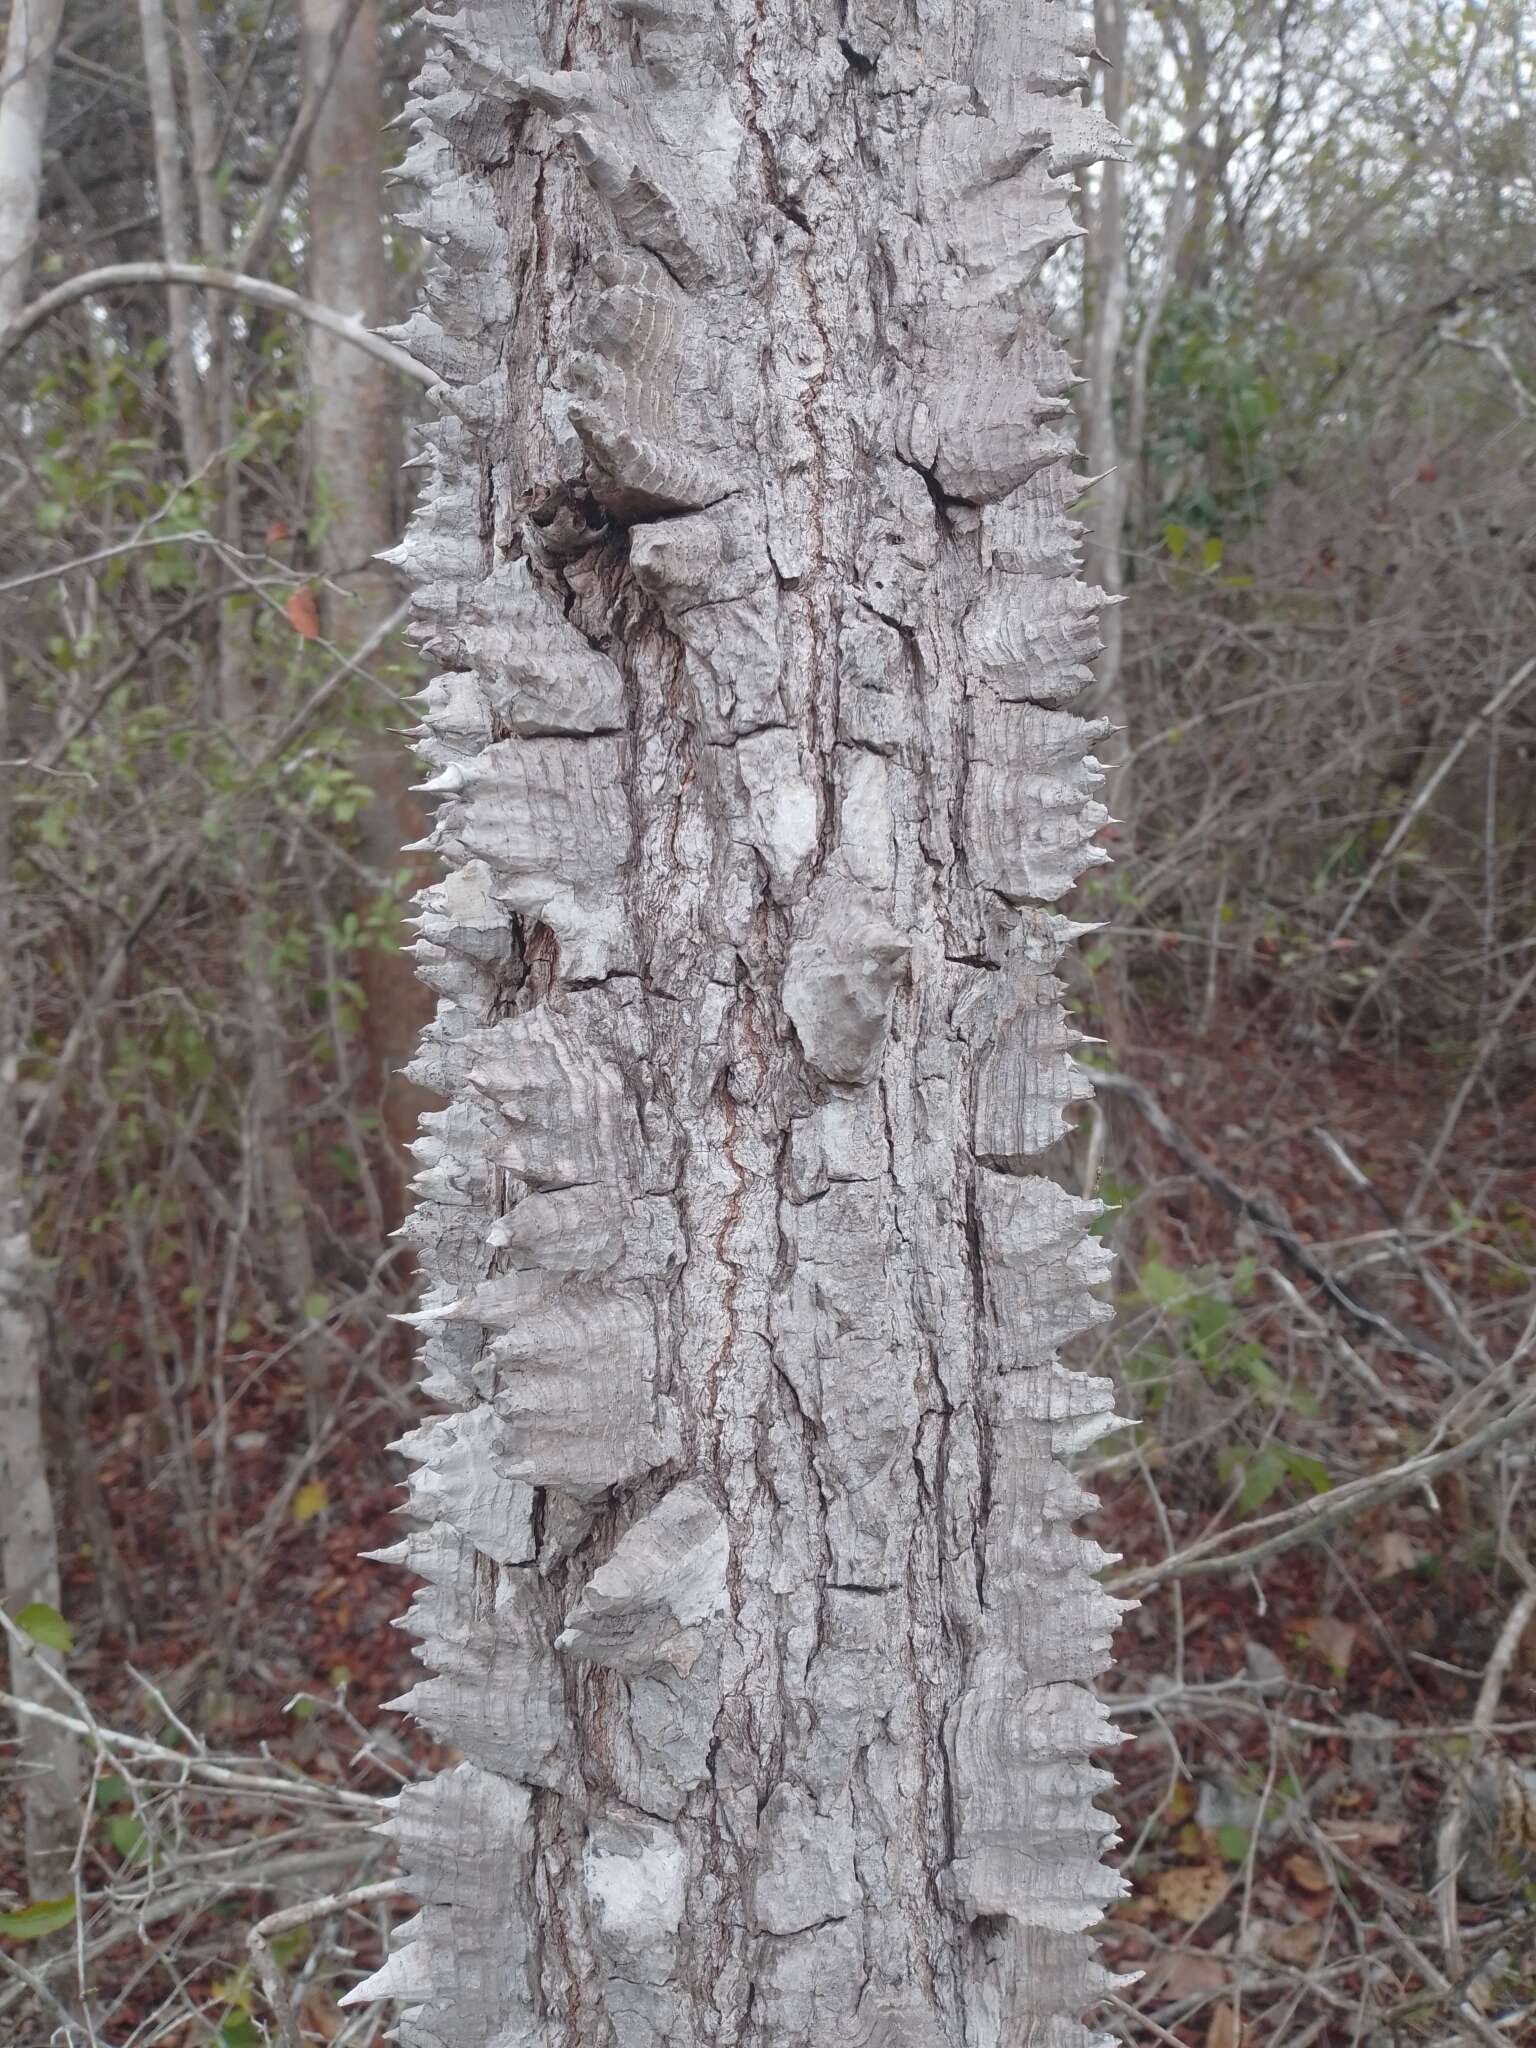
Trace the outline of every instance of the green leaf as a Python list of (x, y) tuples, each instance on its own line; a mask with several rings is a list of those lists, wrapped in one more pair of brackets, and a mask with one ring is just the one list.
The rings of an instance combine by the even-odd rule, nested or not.
[(302, 1305), (304, 1315), (308, 1320), (319, 1321), (326, 1316), (331, 1306), (330, 1297), (322, 1292), (311, 1292), (304, 1297)]
[(1223, 1823), (1215, 1831), (1218, 1850), (1224, 1860), (1236, 1864), (1246, 1860), (1252, 1838), (1248, 1829), (1236, 1823)]
[(1283, 1482), (1287, 1474), (1286, 1462), (1283, 1454), (1271, 1446), (1266, 1446), (1248, 1467), (1237, 1501), (1238, 1510), (1245, 1513), (1253, 1511), (1267, 1501)]
[(71, 1651), (75, 1645), (72, 1630), (55, 1608), (45, 1602), (32, 1602), (22, 1608), (15, 1618), (18, 1626), (42, 1646), (62, 1653)]
[(1187, 1279), (1155, 1259), (1146, 1261), (1139, 1274), (1141, 1296), (1151, 1304), (1165, 1306), (1186, 1300), (1189, 1292)]
[(302, 1927), (271, 1939), (270, 1947), (273, 1958), (280, 1968), (286, 1971), (305, 1953), (309, 1937), (309, 1930)]
[(1290, 1448), (1282, 1448), (1281, 1453), (1287, 1474), (1295, 1482), (1310, 1489), (1315, 1495), (1331, 1491), (1331, 1478), (1324, 1464), (1317, 1458)]
[(328, 1502), (327, 1490), (323, 1482), (312, 1481), (299, 1488), (294, 1498), (292, 1508), (293, 1519), (302, 1525), (312, 1520), (324, 1511)]
[(106, 1831), (113, 1848), (126, 1860), (136, 1860), (142, 1853), (146, 1838), (144, 1826), (136, 1814), (130, 1812), (113, 1814), (108, 1821)]
[(232, 2013), (223, 2020), (215, 2037), (216, 2048), (266, 2048), (265, 2036), (249, 2015), (244, 2013)]
[(1223, 542), (1219, 536), (1211, 536), (1205, 540), (1202, 551), (1202, 564), (1206, 572), (1211, 572), (1221, 565), (1223, 554)]
[(1181, 560), (1187, 548), (1189, 537), (1187, 528), (1177, 523), (1169, 523), (1163, 527), (1163, 539), (1170, 557), (1176, 562)]
[(16, 1911), (0, 1914), (0, 1933), (18, 1941), (33, 1940), (54, 1932), (72, 1923), (76, 1915), (76, 1899), (72, 1896), (34, 1901)]

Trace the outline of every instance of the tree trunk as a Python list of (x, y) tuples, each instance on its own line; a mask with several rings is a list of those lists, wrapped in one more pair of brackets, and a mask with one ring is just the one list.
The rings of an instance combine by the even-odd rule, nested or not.
[[(42, 1422), (44, 1337), (40, 1282), (29, 1229), (19, 1115), (21, 1033), (18, 1012), (11, 830), (11, 787), (7, 680), (0, 664), (0, 1590), (13, 1615), (35, 1602), (59, 1610), (61, 1600), (57, 1531), (46, 1463)], [(27, 1883), (32, 1899), (54, 1898), (68, 1892), (80, 1821), (80, 1763), (76, 1738), (29, 1716), (18, 1716), (15, 1738), (23, 1803)], [(11, 1645), (9, 1686), (16, 1697), (58, 1708), (61, 1697), (44, 1667), (61, 1663), (57, 1652), (38, 1647), (30, 1651)]]
[[(10, 762), (8, 681), (0, 659), (0, 1590), (13, 1613), (37, 1601), (57, 1609), (61, 1599), (57, 1532), (42, 1429), (44, 1345), (42, 1306), (25, 1187), (19, 1092), (22, 1036), (17, 985), (11, 814), (14, 769)], [(62, 13), (62, 0), (12, 0), (0, 77), (0, 336), (13, 324), (25, 300), (39, 213), (49, 81)], [(32, 1898), (57, 1897), (69, 1889), (80, 1814), (80, 1762), (75, 1739), (30, 1717), (19, 1717), (15, 1739), (22, 1787), (27, 1883)], [(13, 1649), (9, 1656), (10, 1688), (18, 1698), (59, 1704), (45, 1666), (59, 1661), (56, 1651)]]
[[(1124, 583), (1123, 547), (1128, 491), (1117, 442), (1114, 401), (1127, 295), (1123, 166), (1117, 159), (1107, 159), (1100, 168), (1085, 253), (1084, 281), (1089, 303), (1084, 371), (1087, 384), (1084, 443), (1089, 472), (1094, 478), (1086, 555), (1086, 574), (1114, 600), (1121, 596)], [(1096, 43), (1103, 61), (1103, 106), (1107, 120), (1118, 129), (1124, 115), (1127, 41), (1126, 0), (1095, 0)], [(1122, 674), (1123, 629), (1119, 603), (1110, 604), (1103, 621), (1104, 648), (1098, 663), (1097, 704), (1118, 728), (1127, 723)], [(1130, 819), (1129, 777), (1123, 765), (1110, 770), (1107, 806), (1124, 827)]]
[[(347, 650), (366, 640), (397, 604), (397, 578), (377, 560), (398, 538), (397, 481), (401, 457), (400, 386), (392, 370), (335, 336), (313, 328), (308, 344), (312, 448), (320, 524), (319, 558), (323, 570), (347, 595), (325, 605), (327, 636)], [(376, 325), (387, 313), (390, 283), (381, 223), (384, 211), (379, 142), (383, 113), (377, 28), (371, 0), (363, 0), (311, 135), (307, 156), (309, 235), (307, 270), (311, 297)], [(373, 947), (360, 956), (359, 979), (364, 991), (370, 1104), (381, 1118), (391, 1228), (402, 1220), (409, 1169), (408, 1148), (428, 1096), (401, 1076), (430, 1013), (430, 1002), (404, 953)], [(364, 857), (381, 878), (392, 878), (401, 865), (400, 844), (419, 837), (425, 822), (409, 788), (407, 761), (396, 741), (382, 733), (361, 749), (357, 770), (375, 793), (359, 819)], [(330, 41), (351, 0), (303, 0), (305, 60), (311, 91), (324, 74)]]
[(403, 554), (435, 661), (421, 737), (447, 878), (423, 894), (419, 967), (441, 1000), (415, 1071), (452, 1104), (424, 1121), (417, 1211), (429, 1397), (449, 1407), (407, 1438), (416, 1531), (392, 1553), (426, 1580), (409, 1619), (431, 1673), (404, 1702), (464, 1761), (401, 1796), (395, 1829), (422, 1910), (397, 1955), (353, 1997), (399, 1997), (406, 2048), (1004, 2048), (1072, 2048), (1106, 1983), (1089, 1931), (1117, 1892), (1090, 1752), (1113, 1737), (1091, 1692), (1116, 1618), (1064, 1459), (1112, 1424), (1110, 1384), (1065, 1370), (1058, 1348), (1105, 1316), (1094, 1212), (1035, 1168), (1086, 1091), (1052, 972), (1075, 927), (1048, 909), (1099, 854), (1093, 726), (1062, 709), (1090, 680), (1097, 596), (1075, 579), (1066, 359), (1045, 330), (1031, 281), (1071, 228), (1065, 177), (1111, 141), (1076, 93), (1091, 40), (1057, 0), (957, 0), (909, 14), (881, 0), (558, 0), (537, 10), (502, 0), (440, 23), (451, 50), (417, 82), (419, 224), (444, 250), (411, 344), (447, 381), (431, 486)]
[(37, 230), (43, 177), (43, 154), (51, 70), (62, 16), (63, 0), (12, 0), (0, 73), (0, 335), (4, 334), (21, 310), (26, 294)]

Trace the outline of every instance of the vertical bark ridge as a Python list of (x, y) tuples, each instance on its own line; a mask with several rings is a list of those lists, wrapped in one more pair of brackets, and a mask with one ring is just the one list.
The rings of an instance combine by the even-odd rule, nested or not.
[(409, 344), (444, 377), (425, 498), (400, 559), (418, 590), (419, 637), (438, 662), (419, 733), (446, 876), (422, 895), (419, 967), (440, 1002), (413, 1074), (447, 1099), (417, 1141), (426, 1395), (446, 1408), (409, 1436), (411, 1533), (390, 1553), (424, 1581), (407, 1620), (430, 1675), (403, 1701), (465, 1760), (402, 1798), (394, 1824), (423, 1908), (394, 1957), (354, 1997), (399, 1997), (406, 2048), (985, 2048), (1092, 2041), (1080, 2017), (1108, 1987), (1088, 1931), (1116, 1892), (1091, 1752), (1112, 1738), (1090, 1691), (1115, 1620), (1069, 1460), (1112, 1421), (1109, 1383), (1064, 1370), (1059, 1348), (1104, 1315), (1093, 1213), (1037, 1169), (1085, 1088), (1052, 973), (1075, 928), (1049, 908), (1099, 854), (1095, 724), (1068, 712), (1096, 651), (1095, 596), (1077, 581), (1064, 362), (1031, 291), (1042, 261), (1071, 231), (1065, 178), (1114, 139), (1076, 97), (1090, 40), (1060, 0), (906, 8), (891, 0), (480, 0), (445, 18), (412, 107), (421, 228), (440, 248)]

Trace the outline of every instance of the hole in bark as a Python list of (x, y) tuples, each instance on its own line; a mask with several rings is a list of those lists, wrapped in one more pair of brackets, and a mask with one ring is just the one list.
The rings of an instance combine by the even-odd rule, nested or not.
[(860, 52), (845, 38), (839, 38), (838, 46), (844, 57), (848, 67), (860, 76), (870, 76), (877, 70), (877, 61), (867, 57)]
[(524, 942), (525, 975), (520, 1008), (529, 1010), (545, 1001), (560, 978), (560, 948), (557, 936), (547, 924), (536, 923), (526, 931)]
[(562, 482), (529, 505), (527, 516), (529, 524), (538, 529), (538, 543), (548, 557), (558, 559), (583, 552), (602, 538), (609, 524), (607, 515), (589, 492)]

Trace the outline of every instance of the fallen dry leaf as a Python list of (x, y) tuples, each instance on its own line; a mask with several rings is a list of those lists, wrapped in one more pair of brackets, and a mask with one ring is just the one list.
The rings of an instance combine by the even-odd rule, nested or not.
[(317, 638), (321, 629), (317, 606), (313, 595), (307, 587), (300, 586), (291, 593), (284, 606), (285, 614), (297, 634), (306, 639)]
[(1158, 1817), (1170, 1824), (1186, 1821), (1194, 1811), (1195, 1803), (1193, 1791), (1188, 1780), (1181, 1777), (1175, 1782), (1164, 1801)]
[(1305, 1852), (1297, 1852), (1286, 1859), (1284, 1867), (1291, 1880), (1304, 1891), (1313, 1894), (1319, 1894), (1330, 1890), (1332, 1882), (1327, 1872), (1318, 1860)]
[(1180, 1920), (1192, 1925), (1201, 1920), (1224, 1899), (1233, 1881), (1233, 1874), (1220, 1863), (1176, 1866), (1160, 1873), (1151, 1886), (1152, 1892), (1164, 1909)]
[(1204, 2048), (1240, 2048), (1243, 2032), (1234, 2006), (1224, 2002), (1214, 2007), (1205, 2035)]
[(1336, 1675), (1342, 1677), (1347, 1671), (1359, 1631), (1356, 1625), (1344, 1622), (1330, 1616), (1318, 1616), (1305, 1621), (1303, 1627), (1308, 1643), (1329, 1665)]
[(1179, 1949), (1166, 1956), (1158, 1970), (1152, 1974), (1148, 1988), (1161, 1996), (1176, 1999), (1202, 1997), (1225, 1990), (1229, 1982), (1229, 1971), (1222, 1961), (1207, 1952), (1189, 1949)]
[(1315, 1961), (1324, 1944), (1325, 1932), (1321, 1925), (1312, 1921), (1303, 1921), (1276, 1930), (1265, 1943), (1269, 1953), (1277, 1960), (1298, 1968), (1306, 1968)]
[(1422, 1561), (1426, 1554), (1407, 1534), (1400, 1530), (1384, 1530), (1372, 1537), (1366, 1546), (1374, 1561), (1373, 1576), (1378, 1580), (1384, 1580), (1413, 1569)]

